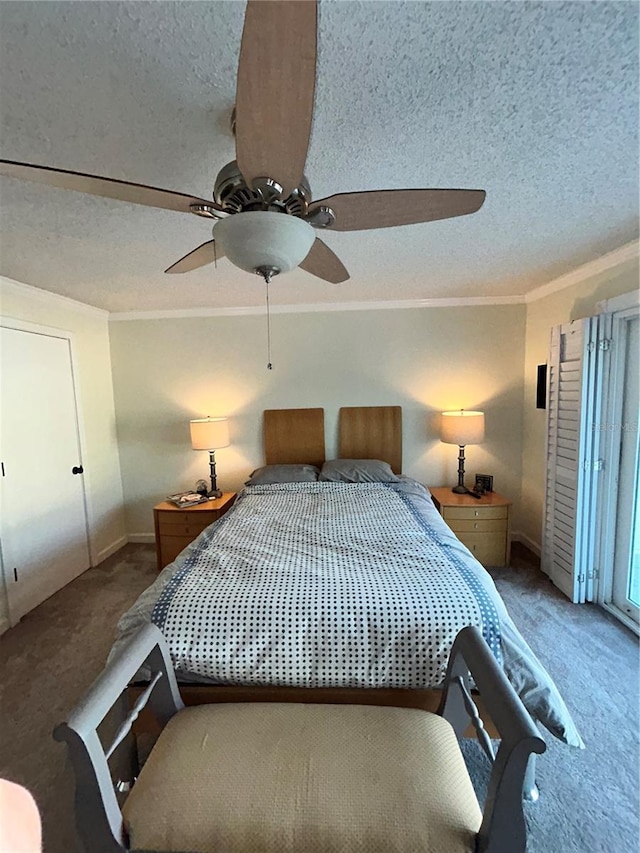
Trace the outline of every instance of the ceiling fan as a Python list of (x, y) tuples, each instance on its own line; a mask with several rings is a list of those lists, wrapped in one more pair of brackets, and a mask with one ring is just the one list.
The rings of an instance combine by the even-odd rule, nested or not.
[(318, 230), (351, 231), (398, 226), (449, 218), (473, 213), (481, 207), (486, 196), (483, 190), (445, 189), (408, 189), (340, 193), (315, 201), (304, 173), (312, 123), (317, 51), (317, 0), (247, 0), (237, 79), (236, 104), (232, 121), (236, 144), (236, 160), (223, 167), (216, 178), (212, 200), (124, 181), (0, 159), (0, 174), (61, 188), (137, 204), (189, 213), (215, 220), (213, 237), (169, 267), (167, 273), (186, 273), (226, 256), (237, 267), (261, 275), (268, 284), (273, 276), (298, 267), (333, 284), (348, 280), (349, 274), (335, 253), (314, 232)]

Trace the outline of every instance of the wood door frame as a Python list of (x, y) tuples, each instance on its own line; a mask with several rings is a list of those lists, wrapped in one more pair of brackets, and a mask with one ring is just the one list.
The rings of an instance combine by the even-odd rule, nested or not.
[[(79, 460), (80, 464), (84, 466), (85, 450), (86, 445), (75, 353), (75, 342), (74, 333), (68, 330), (24, 320), (0, 314), (0, 327), (67, 341), (69, 348), (70, 364), (76, 419)], [(90, 491), (87, 485), (87, 473), (85, 472), (81, 479), (82, 495), (85, 520), (85, 532), (90, 563), (90, 567), (96, 564), (93, 551), (90, 520), (93, 516), (91, 504), (89, 497)], [(0, 571), (7, 612), (10, 626), (13, 627), (20, 620), (14, 620), (12, 615), (8, 590), (8, 581), (0, 543)]]

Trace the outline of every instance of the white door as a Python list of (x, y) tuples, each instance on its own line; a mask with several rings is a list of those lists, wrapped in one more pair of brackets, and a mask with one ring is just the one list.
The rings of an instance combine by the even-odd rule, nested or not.
[(87, 522), (82, 472), (73, 474), (73, 468), (81, 468), (81, 463), (76, 404), (69, 339), (0, 326), (0, 458), (2, 465), (2, 507), (0, 524), (3, 566), (12, 623), (88, 568), (90, 563), (87, 535)]

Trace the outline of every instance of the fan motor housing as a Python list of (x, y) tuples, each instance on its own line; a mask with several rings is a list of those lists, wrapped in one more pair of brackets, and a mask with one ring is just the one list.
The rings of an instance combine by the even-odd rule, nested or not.
[(311, 189), (305, 177), (299, 185), (286, 198), (282, 197), (283, 188), (273, 179), (267, 177), (255, 179), (252, 187), (247, 186), (235, 160), (221, 168), (216, 179), (213, 193), (215, 201), (229, 213), (236, 213), (259, 210), (285, 213), (291, 215), (304, 218), (311, 200)]

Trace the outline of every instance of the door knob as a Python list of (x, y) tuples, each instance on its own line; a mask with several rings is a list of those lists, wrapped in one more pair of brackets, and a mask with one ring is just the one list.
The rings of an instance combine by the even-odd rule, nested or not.
[(82, 465), (78, 466), (74, 466), (72, 469), (72, 474), (76, 475), (78, 474), (82, 474), (84, 469)]

